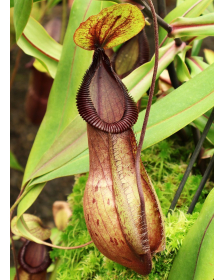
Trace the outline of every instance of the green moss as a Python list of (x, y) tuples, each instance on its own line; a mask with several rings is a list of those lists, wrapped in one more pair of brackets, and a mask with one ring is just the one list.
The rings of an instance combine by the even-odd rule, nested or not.
[[(54, 259), (59, 257), (62, 261), (57, 272), (57, 280), (64, 280), (94, 279), (101, 280), (120, 279), (118, 280), (135, 279), (163, 280), (167, 279), (175, 256), (179, 249), (185, 236), (198, 217), (201, 207), (206, 197), (213, 185), (212, 183), (207, 183), (200, 197), (193, 215), (186, 214), (195, 192), (201, 180), (201, 176), (196, 170), (196, 174), (190, 176), (188, 179), (175, 211), (171, 216), (165, 217), (166, 247), (164, 251), (153, 256), (153, 267), (152, 272), (148, 276), (144, 277), (104, 257), (93, 244), (81, 249), (71, 250), (62, 250), (54, 249), (51, 253), (51, 257)], [(152, 180), (160, 201), (164, 217), (168, 210), (175, 193), (180, 183), (187, 166), (189, 159), (189, 154), (195, 149), (191, 143), (184, 146), (180, 146), (176, 138), (171, 137), (149, 148), (142, 153), (142, 159), (149, 175)], [(91, 240), (87, 230), (84, 218), (82, 202), (85, 187), (88, 175), (77, 178), (72, 192), (69, 196), (68, 200), (73, 210), (73, 215), (68, 226), (62, 235), (61, 241), (68, 246), (76, 246), (87, 242)]]

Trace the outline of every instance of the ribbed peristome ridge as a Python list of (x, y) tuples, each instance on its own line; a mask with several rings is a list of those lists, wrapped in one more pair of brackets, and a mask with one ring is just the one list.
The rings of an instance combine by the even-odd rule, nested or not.
[(136, 123), (138, 116), (138, 110), (136, 105), (132, 98), (129, 95), (125, 86), (113, 70), (111, 66), (110, 61), (103, 49), (99, 48), (94, 52), (93, 61), (90, 67), (87, 71), (84, 77), (77, 95), (77, 105), (79, 113), (86, 122), (102, 131), (110, 133), (120, 133), (131, 127)]

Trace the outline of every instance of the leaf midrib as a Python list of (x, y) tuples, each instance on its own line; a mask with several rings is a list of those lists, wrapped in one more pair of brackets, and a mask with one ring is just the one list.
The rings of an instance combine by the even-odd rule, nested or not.
[[(151, 129), (151, 128), (160, 124), (169, 120), (186, 111), (198, 104), (211, 95), (214, 91), (214, 90), (212, 91), (207, 95), (203, 98), (198, 101), (185, 109), (177, 113), (176, 114), (169, 117), (164, 120), (163, 120), (152, 125), (146, 128), (146, 130)], [(138, 131), (138, 132), (135, 133), (137, 134), (142, 133), (140, 132), (142, 131)]]
[(199, 247), (197, 255), (197, 259), (196, 260), (194, 272), (192, 280), (194, 280), (197, 267), (197, 265), (201, 249), (202, 245), (203, 242), (207, 231), (211, 223), (214, 218), (214, 214), (213, 214), (210, 220), (209, 221), (209, 222), (203, 234)]

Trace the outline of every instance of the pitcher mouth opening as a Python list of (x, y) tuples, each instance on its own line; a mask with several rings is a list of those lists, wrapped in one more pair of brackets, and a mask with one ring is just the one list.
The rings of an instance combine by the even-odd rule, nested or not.
[[(110, 60), (109, 59), (102, 48), (98, 48), (94, 53), (93, 57), (93, 61), (90, 67), (87, 71), (84, 77), (81, 85), (77, 95), (77, 106), (79, 113), (84, 120), (89, 124), (96, 128), (100, 129), (102, 131), (110, 133), (120, 133), (125, 131), (129, 128), (133, 126), (136, 122), (138, 118), (138, 110), (136, 105), (134, 101), (128, 93), (127, 89), (120, 79), (114, 71), (111, 66)], [(102, 119), (99, 115), (97, 111), (91, 98), (90, 91), (90, 86), (94, 76), (96, 72), (100, 65), (101, 62), (109, 74), (114, 80), (114, 82), (119, 88), (122, 91), (124, 100), (124, 111), (123, 115), (119, 121), (111, 122), (107, 122)]]

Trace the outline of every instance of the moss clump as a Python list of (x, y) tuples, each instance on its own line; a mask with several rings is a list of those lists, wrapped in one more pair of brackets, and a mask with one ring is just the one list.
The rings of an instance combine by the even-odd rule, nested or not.
[[(177, 208), (173, 214), (165, 217), (166, 243), (166, 250), (153, 256), (153, 268), (150, 275), (144, 277), (104, 257), (93, 244), (81, 249), (71, 250), (61, 250), (55, 249), (50, 253), (53, 259), (60, 257), (61, 263), (57, 271), (57, 280), (64, 280), (94, 279), (101, 280), (120, 279), (118, 280), (135, 279), (163, 280), (167, 279), (174, 259), (180, 247), (185, 236), (198, 217), (201, 207), (206, 197), (213, 185), (212, 183), (207, 183), (197, 205), (196, 209), (192, 215), (185, 214), (187, 209), (201, 180), (201, 175), (197, 174), (189, 177), (183, 192), (178, 202)], [(149, 175), (150, 175), (159, 198), (164, 215), (166, 215), (176, 190), (179, 185), (187, 166), (190, 152), (194, 150), (190, 143), (183, 147), (178, 145), (174, 136), (161, 142), (145, 150), (142, 155), (142, 159)], [(86, 183), (88, 177), (88, 173), (87, 175), (77, 178), (73, 191), (69, 196), (68, 200), (73, 210), (73, 215), (68, 226), (62, 235), (61, 240), (67, 246), (74, 246), (86, 243), (91, 240), (87, 230), (84, 218), (82, 202)]]

